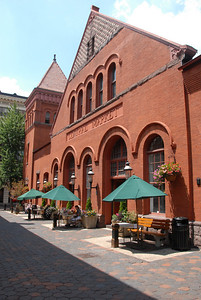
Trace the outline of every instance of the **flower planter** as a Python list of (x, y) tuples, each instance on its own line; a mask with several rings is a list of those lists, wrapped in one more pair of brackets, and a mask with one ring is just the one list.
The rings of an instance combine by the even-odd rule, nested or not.
[(166, 180), (170, 182), (171, 182), (175, 181), (176, 177), (177, 176), (173, 174), (171, 175), (166, 175)]
[(96, 228), (97, 222), (98, 217), (96, 216), (82, 216), (82, 223), (84, 227), (88, 229), (92, 228)]
[(156, 169), (153, 173), (153, 178), (155, 183), (161, 185), (164, 183), (165, 179), (170, 182), (176, 181), (175, 180), (177, 175), (180, 174), (181, 174), (181, 168), (179, 164), (175, 162), (170, 162), (166, 164), (163, 164)]

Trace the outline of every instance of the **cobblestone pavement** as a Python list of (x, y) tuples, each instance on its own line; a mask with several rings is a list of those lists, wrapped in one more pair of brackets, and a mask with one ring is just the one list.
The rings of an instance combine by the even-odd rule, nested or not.
[(126, 299), (185, 299), (201, 299), (200, 293), (201, 283), (201, 250), (194, 248), (189, 251), (181, 252), (170, 249), (163, 249), (147, 252), (145, 248), (140, 251), (128, 248), (123, 246), (119, 249), (110, 249), (111, 231), (107, 229), (63, 229), (51, 230), (52, 222), (39, 219), (27, 220), (27, 216), (22, 214), (16, 215), (1, 209), (0, 214), (0, 300), (7, 299), (11, 300), (20, 299), (88, 299), (111, 299), (115, 300)]

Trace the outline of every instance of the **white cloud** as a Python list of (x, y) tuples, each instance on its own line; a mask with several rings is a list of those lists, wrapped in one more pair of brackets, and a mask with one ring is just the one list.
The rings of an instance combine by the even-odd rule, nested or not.
[(4, 77), (0, 77), (0, 91), (4, 93), (8, 93), (13, 94), (15, 93), (20, 96), (29, 96), (30, 94), (30, 92), (22, 90), (18, 84), (17, 80), (14, 78)]
[[(178, 0), (177, 3), (182, 5), (176, 14), (175, 11), (166, 11), (161, 9), (161, 4), (160, 7), (155, 5), (156, 1), (151, 4), (147, 1), (139, 1), (137, 7), (135, 2), (135, 7), (132, 6), (134, 3), (133, 1), (125, 0), (116, 0), (115, 5), (115, 18), (124, 18), (125, 22), (170, 40), (174, 42), (182, 44), (182, 45), (187, 44), (193, 47), (198, 50), (198, 54), (201, 54), (201, 40), (199, 37), (199, 31), (201, 27), (201, 0)], [(173, 2), (176, 1), (171, 0), (168, 2), (172, 2), (172, 7), (174, 7)]]

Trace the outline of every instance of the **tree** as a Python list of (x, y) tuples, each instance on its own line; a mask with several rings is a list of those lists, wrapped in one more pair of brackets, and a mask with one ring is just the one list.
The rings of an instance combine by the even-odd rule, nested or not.
[(0, 118), (0, 155), (1, 159), (0, 168), (0, 187), (4, 186), (11, 187), (13, 182), (17, 182), (22, 179), (23, 173), (23, 160), (24, 150), (25, 128), (25, 123), (24, 116), (17, 108), (16, 103), (10, 107), (8, 111), (4, 116)]
[(25, 187), (24, 182), (25, 181), (21, 180), (17, 182), (13, 182), (12, 185), (11, 189), (9, 190), (10, 192), (11, 198), (16, 198), (21, 195), (29, 191), (28, 185), (27, 187), (26, 185)]

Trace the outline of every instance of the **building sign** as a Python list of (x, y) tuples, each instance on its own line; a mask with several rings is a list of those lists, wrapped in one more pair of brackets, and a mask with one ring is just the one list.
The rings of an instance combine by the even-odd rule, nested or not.
[(95, 118), (89, 122), (86, 123), (86, 124), (79, 127), (74, 130), (71, 131), (66, 134), (66, 141), (68, 141), (74, 139), (74, 138), (84, 134), (114, 119), (115, 119), (123, 114), (123, 108), (122, 104), (111, 109)]

